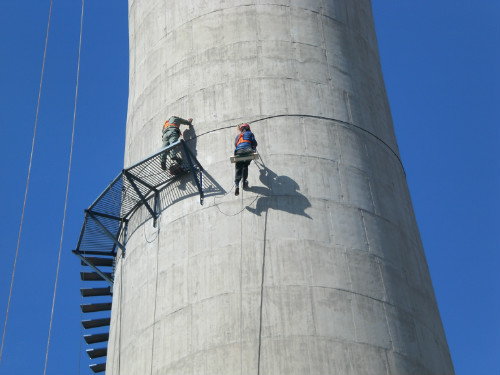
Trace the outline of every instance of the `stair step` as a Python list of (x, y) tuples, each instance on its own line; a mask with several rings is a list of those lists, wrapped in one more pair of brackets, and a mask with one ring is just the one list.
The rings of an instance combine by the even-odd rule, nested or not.
[(98, 327), (109, 326), (110, 324), (110, 318), (100, 318), (102, 319), (86, 320), (82, 321), (82, 324), (85, 329), (95, 328)]
[(98, 334), (94, 334), (84, 335), (84, 338), (87, 344), (91, 344), (108, 341), (109, 337), (109, 333), (100, 333)]
[[(96, 272), (80, 272), (81, 276), (81, 280), (86, 281), (100, 281), (105, 280)], [(112, 273), (109, 273), (103, 272), (108, 278), (112, 279)]]
[(90, 365), (90, 367), (94, 373), (104, 372), (106, 368), (106, 364), (105, 363), (101, 363), (99, 364), (94, 364)]
[(100, 311), (110, 311), (111, 309), (112, 303), (110, 302), (108, 303), (103, 303), (85, 304), (81, 305), (81, 309), (83, 313), (97, 312)]
[[(93, 257), (85, 257), (85, 259), (95, 266), (113, 266), (114, 258)], [(87, 265), (82, 259), (80, 264), (85, 266)]]
[(107, 347), (102, 347), (104, 348), (95, 348), (87, 349), (86, 351), (88, 355), (91, 359), (102, 357), (107, 355)]
[(81, 293), (83, 297), (103, 296), (110, 296), (112, 295), (111, 291), (111, 287), (106, 287), (104, 288), (81, 288)]

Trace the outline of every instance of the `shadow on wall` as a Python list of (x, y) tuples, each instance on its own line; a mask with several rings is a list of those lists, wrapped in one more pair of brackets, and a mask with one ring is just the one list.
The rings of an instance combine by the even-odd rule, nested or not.
[[(168, 214), (167, 209), (177, 202), (196, 196), (201, 196), (200, 186), (202, 189), (204, 198), (225, 194), (225, 190), (220, 185), (201, 165), (196, 157), (196, 137), (187, 145), (184, 141), (168, 147), (174, 148), (181, 161), (180, 168), (178, 162), (173, 162), (170, 157), (166, 157), (166, 164), (165, 169), (161, 167), (161, 160), (162, 154), (169, 152), (169, 148), (162, 152), (159, 151), (151, 157), (147, 159), (146, 163), (140, 164), (135, 167), (138, 171), (138, 178), (145, 180), (158, 189), (159, 195), (159, 201), (155, 203), (154, 194), (148, 194), (147, 203), (151, 209), (156, 209), (160, 215)], [(151, 211), (147, 209), (144, 204), (136, 204), (135, 211), (128, 223), (128, 229), (127, 233), (129, 237), (146, 222), (153, 218)], [(144, 187), (138, 182), (143, 191)], [(191, 134), (194, 136), (194, 129)], [(187, 161), (191, 160), (192, 165)]]
[(312, 218), (304, 211), (311, 206), (309, 201), (304, 195), (299, 192), (300, 187), (294, 180), (287, 176), (280, 176), (266, 166), (257, 164), (260, 170), (259, 180), (266, 187), (260, 186), (253, 186), (247, 190), (261, 196), (257, 200), (255, 208), (249, 207), (245, 207), (248, 211), (260, 216), (265, 211), (270, 208), (287, 212), (292, 214), (304, 216), (310, 219)]
[(182, 137), (186, 143), (190, 145), (190, 149), (194, 154), (196, 158), (197, 156), (197, 139), (195, 130), (193, 125), (189, 125), (189, 128), (185, 130), (182, 134)]

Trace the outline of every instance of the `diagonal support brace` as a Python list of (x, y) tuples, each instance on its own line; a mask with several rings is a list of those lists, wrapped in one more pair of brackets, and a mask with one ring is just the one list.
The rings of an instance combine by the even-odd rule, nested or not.
[(104, 233), (107, 236), (123, 251), (125, 251), (125, 246), (119, 242), (117, 238), (102, 224), (94, 213), (90, 210), (85, 210), (85, 211), (98, 225)]
[(141, 200), (141, 201), (145, 206), (153, 218), (156, 220), (157, 216), (154, 210), (153, 210), (140, 190), (137, 186), (135, 182), (136, 180), (151, 190), (156, 192), (156, 189), (155, 189), (147, 184), (138, 179), (127, 171), (123, 171), (124, 174)]
[(77, 256), (86, 264), (91, 268), (97, 273), (106, 281), (112, 286), (113, 286), (113, 281), (94, 265), (89, 261), (82, 255), (83, 253), (77, 250), (73, 250), (72, 252)]
[(155, 191), (154, 196), (154, 210), (153, 223), (153, 227), (156, 228), (157, 226), (157, 219), (159, 216), (161, 210), (160, 203), (160, 195), (158, 191)]

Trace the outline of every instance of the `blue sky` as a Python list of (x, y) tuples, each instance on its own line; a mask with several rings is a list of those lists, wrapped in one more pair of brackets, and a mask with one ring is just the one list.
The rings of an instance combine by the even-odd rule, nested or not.
[[(500, 370), (500, 129), (500, 3), (496, 0), (441, 0), (437, 1), (373, 0), (373, 7), (384, 75), (400, 150), (441, 314), (457, 374), (497, 374)], [(0, 375), (43, 373), (63, 213), (75, 94), (81, 2), (56, 1), (53, 6), (32, 169)], [(69, 252), (75, 247), (83, 220), (83, 210), (87, 208), (122, 168), (128, 91), (128, 34), (126, 1), (101, 1), (87, 0), (85, 6), (83, 40), (74, 147), (68, 207), (48, 364), (47, 374), (79, 373), (90, 373), (84, 343), (81, 348), (79, 261)], [(2, 208), (0, 231), (0, 322), (3, 329), (27, 177), (50, 0), (5, 1), (0, 14), (0, 43), (3, 51), (0, 61), (0, 164)]]

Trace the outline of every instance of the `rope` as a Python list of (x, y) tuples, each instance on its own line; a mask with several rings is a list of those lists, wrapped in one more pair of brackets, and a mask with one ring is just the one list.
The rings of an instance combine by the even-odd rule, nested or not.
[[(240, 375), (242, 375), (243, 349), (243, 302), (242, 289), (243, 267), (243, 215), (240, 215), (240, 278), (239, 282), (240, 292)], [(243, 207), (243, 193), (242, 191), (241, 204)], [(245, 209), (243, 208), (240, 213)]]
[[(224, 202), (218, 203), (216, 203), (216, 200), (221, 199), (228, 195), (228, 194), (232, 192), (235, 186), (233, 182), (230, 190), (228, 191), (221, 197), (214, 196), (213, 203), (212, 205), (208, 206), (209, 207), (216, 207), (218, 211), (222, 214), (227, 217), (232, 217), (238, 215), (242, 212), (248, 207), (252, 205), (256, 200), (262, 197), (271, 196), (271, 195), (260, 194), (256, 194), (254, 199), (248, 204), (244, 206), (241, 210), (233, 214), (227, 214), (221, 211), (219, 207), (219, 205)], [(256, 160), (255, 161), (255, 165), (260, 169), (266, 168), (265, 167), (265, 165), (259, 153), (259, 157), (260, 161)], [(242, 194), (242, 202), (243, 200), (243, 192)]]
[[(152, 336), (151, 351), (151, 363), (150, 374), (152, 375), (153, 371), (154, 348), (155, 342), (155, 332), (156, 316), (158, 293), (159, 269), (159, 263), (158, 258), (159, 260), (160, 244), (160, 232), (161, 226), (159, 220), (157, 224), (158, 226), (156, 239), (157, 241), (156, 264), (156, 271), (155, 292), (154, 305), (153, 316), (152, 331), (153, 338)], [(120, 352), (119, 356), (122, 353)]]
[(148, 238), (146, 232), (146, 228), (145, 230), (146, 225), (142, 225), (143, 227), (143, 233), (145, 241), (150, 244), (157, 240), (159, 236), (160, 226), (160, 221), (161, 215), (159, 215), (157, 221), (158, 230), (156, 232), (156, 237), (150, 240)]
[(76, 117), (76, 113), (78, 93), (79, 78), (80, 66), (83, 24), (84, 6), (84, 0), (82, 0), (80, 30), (79, 43), (79, 47), (76, 82), (75, 95), (71, 142), (66, 188), (64, 209), (60, 239), (60, 243), (57, 266), (54, 288), (52, 305), (49, 328), (46, 352), (44, 370), (43, 374), (46, 374), (47, 365), (53, 319), (57, 287), (60, 265), (63, 241), (65, 222), (67, 207), (72, 160), (74, 140)]
[[(214, 195), (214, 201), (212, 205), (207, 207), (216, 207), (218, 211), (222, 214), (227, 217), (232, 217), (237, 215), (244, 211), (246, 208), (247, 207), (251, 206), (257, 199), (263, 196), (264, 195), (256, 194), (254, 199), (253, 200), (253, 201), (246, 205), (239, 211), (233, 214), (227, 214), (221, 211), (221, 209), (219, 207), (220, 203), (215, 203), (215, 201), (216, 197)], [(234, 185), (233, 183), (233, 188), (230, 189), (228, 193), (224, 194), (222, 197), (218, 198), (221, 199), (230, 193), (234, 187)], [(242, 198), (243, 200), (243, 195)]]
[(266, 248), (267, 226), (268, 212), (268, 208), (267, 207), (266, 212), (264, 231), (263, 252), (262, 271), (261, 286), (260, 297), (260, 301), (259, 324), (259, 329), (258, 352), (258, 358), (257, 371), (257, 375), (260, 375), (261, 354), (262, 334), (262, 328), (263, 306), (264, 286), (265, 274), (265, 270)]
[[(297, 117), (312, 118), (316, 119), (333, 121), (338, 123), (346, 127), (352, 127), (359, 130), (364, 132), (370, 135), (382, 143), (396, 158), (399, 162), (404, 174), (405, 172), (404, 167), (400, 158), (397, 152), (391, 148), (392, 147), (377, 135), (362, 127), (353, 123), (329, 117), (313, 115), (301, 114), (280, 114), (276, 115), (273, 115), (260, 118), (247, 123), (252, 124), (262, 121), (274, 118), (285, 117)], [(205, 132), (198, 135), (187, 141), (188, 142), (204, 135), (221, 130), (232, 128), (236, 125), (231, 125), (222, 127)]]
[(40, 102), (42, 85), (43, 80), (46, 56), (51, 15), (53, 0), (51, 0), (50, 4), (44, 51), (41, 75), (37, 104), (35, 122), (32, 143), (29, 166), (23, 205), (20, 225), (13, 268), (9, 293), (7, 307), (0, 351), (0, 364), (1, 362), (4, 345), (8, 318), (12, 293), (19, 248), (26, 204), (31, 170), (33, 157), (39, 111)]

